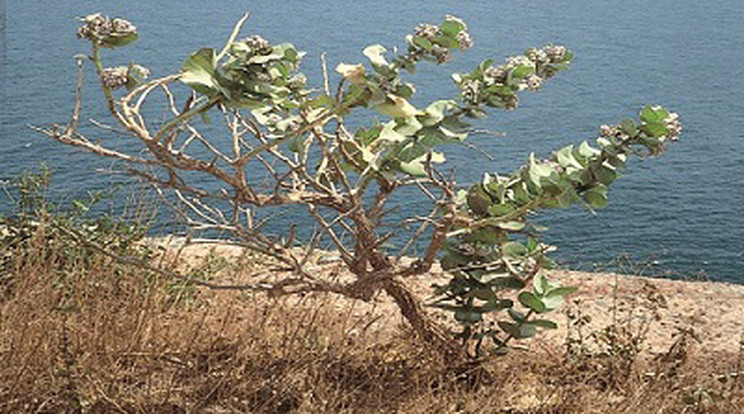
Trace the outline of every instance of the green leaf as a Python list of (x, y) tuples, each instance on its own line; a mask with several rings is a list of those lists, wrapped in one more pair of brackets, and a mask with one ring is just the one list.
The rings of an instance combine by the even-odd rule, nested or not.
[[(513, 221), (510, 221), (506, 222), (499, 222), (495, 225), (502, 229), (510, 231), (519, 231), (523, 230), (525, 226), (525, 222)], [(489, 210), (490, 212), (490, 207)]]
[(642, 109), (640, 114), (640, 118), (643, 122), (650, 123), (657, 123), (663, 120), (656, 111), (647, 105)]
[(517, 324), (509, 322), (503, 321), (498, 321), (497, 323), (500, 329), (509, 335), (513, 337), (518, 338), (520, 337), (520, 332), (519, 327)]
[(410, 83), (406, 83), (401, 85), (394, 91), (396, 95), (400, 96), (406, 99), (410, 99), (412, 97), (415, 92), (415, 88), (413, 84)]
[(556, 267), (556, 263), (550, 258), (546, 256), (539, 256), (538, 259), (538, 265), (542, 268), (548, 270), (554, 269)]
[(532, 337), (536, 335), (537, 331), (535, 326), (530, 323), (523, 323), (519, 328), (519, 334), (517, 338), (519, 339), (523, 339)]
[(642, 128), (644, 132), (651, 137), (656, 138), (662, 137), (668, 134), (668, 130), (666, 126), (660, 123), (646, 123)]
[(607, 202), (607, 187), (601, 183), (596, 186), (591, 188), (584, 193), (583, 197), (586, 202), (593, 208), (602, 208), (606, 206)]
[(302, 136), (296, 136), (292, 138), (291, 138), (288, 143), (288, 149), (291, 151), (295, 153), (299, 153), (303, 150), (304, 144), (304, 137)]
[(132, 33), (125, 36), (110, 36), (106, 37), (101, 40), (101, 46), (106, 48), (110, 48), (119, 47), (126, 45), (135, 41), (139, 38), (139, 33)]
[(495, 293), (489, 288), (481, 288), (475, 289), (467, 293), (464, 297), (469, 298), (475, 298), (486, 301), (497, 299)]
[(391, 94), (387, 94), (386, 99), (383, 103), (375, 106), (374, 109), (383, 114), (396, 118), (409, 118), (419, 114), (419, 111), (404, 98)]
[(518, 299), (521, 304), (526, 307), (538, 313), (542, 313), (546, 311), (546, 306), (541, 299), (537, 297), (534, 293), (530, 292), (523, 292), (518, 295)]
[(496, 277), (492, 279), (487, 284), (495, 289), (510, 289), (515, 290), (524, 289), (524, 282), (517, 278), (513, 276), (509, 276), (505, 277), (504, 276), (500, 277)]
[(542, 296), (546, 294), (552, 287), (550, 283), (544, 275), (541, 273), (534, 277), (533, 282), (533, 287), (534, 291), (538, 296)]
[(529, 252), (527, 248), (522, 244), (518, 242), (508, 242), (503, 244), (501, 248), (503, 255), (509, 257), (522, 257), (526, 256)]
[(530, 156), (530, 164), (528, 172), (530, 180), (537, 188), (542, 188), (546, 184), (550, 184), (550, 182), (557, 182), (560, 178), (558, 174), (555, 170), (545, 163), (538, 163), (535, 158), (535, 154), (533, 152)]
[(535, 68), (530, 65), (520, 65), (512, 70), (510, 74), (511, 78), (523, 79), (524, 78), (535, 73)]
[(443, 154), (438, 152), (430, 152), (431, 158), (429, 158), (429, 154), (426, 154), (409, 162), (401, 162), (400, 167), (401, 171), (414, 176), (423, 176), (427, 175), (425, 165), (426, 162), (430, 160), (431, 163), (444, 163), (446, 160)]
[(470, 208), (475, 214), (480, 215), (485, 215), (492, 202), (489, 196), (480, 185), (476, 185), (468, 192), (467, 199), (467, 203)]
[(554, 322), (550, 320), (544, 319), (534, 319), (529, 321), (529, 324), (539, 327), (549, 329), (557, 329), (558, 325)]
[(73, 200), (72, 203), (75, 208), (83, 212), (85, 212), (89, 211), (89, 207), (83, 202), (79, 200)]
[(384, 124), (382, 129), (379, 135), (379, 139), (390, 142), (404, 142), (407, 138), (406, 136), (399, 133), (394, 129), (396, 125), (395, 122), (391, 121)]
[(637, 133), (637, 128), (635, 122), (631, 119), (625, 119), (620, 125), (621, 130), (626, 134), (631, 137), (635, 137)]
[(413, 42), (415, 45), (426, 50), (426, 51), (430, 51), (433, 47), (433, 45), (431, 41), (424, 37), (414, 37)]
[(218, 92), (224, 91), (215, 77), (215, 53), (213, 49), (209, 48), (203, 48), (189, 56), (184, 63), (182, 67), (183, 73), (180, 80), (191, 88), (200, 93), (207, 95), (213, 95)]
[(555, 309), (559, 307), (563, 304), (565, 296), (579, 289), (576, 287), (566, 287), (554, 286), (547, 290), (545, 295), (543, 299), (547, 311)]
[(547, 291), (545, 297), (551, 298), (552, 297), (558, 296), (562, 297), (568, 295), (577, 291), (579, 287), (568, 286), (564, 286), (566, 287), (556, 287)]
[(491, 216), (498, 217), (503, 216), (510, 213), (516, 209), (512, 205), (508, 204), (495, 204), (488, 207), (488, 212)]
[(456, 21), (452, 20), (446, 20), (441, 24), (440, 28), (443, 34), (448, 35), (446, 36), (454, 37), (464, 29), (464, 26), (460, 23)]
[(462, 323), (470, 324), (479, 322), (482, 318), (481, 314), (477, 312), (471, 311), (467, 309), (461, 309), (456, 311), (454, 316), (456, 320)]
[(437, 44), (447, 49), (458, 49), (460, 44), (458, 40), (453, 37), (445, 36), (440, 36), (434, 39), (433, 38), (433, 43)]
[(564, 301), (563, 296), (555, 296), (547, 297), (547, 296), (542, 299), (542, 302), (545, 306), (545, 311), (551, 311), (558, 308), (563, 305)]
[(324, 107), (329, 108), (332, 106), (333, 102), (333, 98), (327, 95), (323, 94), (313, 99), (309, 102), (309, 106), (313, 108), (319, 108)]
[(365, 48), (362, 53), (369, 59), (373, 66), (380, 67), (388, 67), (389, 65), (385, 58), (384, 58), (383, 54), (388, 50), (381, 45), (377, 44), (376, 45), (372, 45)]
[(578, 150), (578, 154), (584, 158), (587, 159), (591, 159), (600, 154), (602, 152), (601, 151), (592, 147), (591, 146), (587, 141), (583, 141)]
[(486, 94), (495, 94), (501, 97), (507, 97), (511, 96), (515, 94), (513, 90), (509, 87), (505, 85), (495, 84), (485, 89)]
[(525, 318), (525, 314), (516, 310), (512, 308), (508, 309), (508, 311), (509, 316), (515, 321), (515, 322), (520, 323), (524, 322)]
[(445, 111), (453, 108), (456, 106), (456, 102), (451, 100), (440, 100), (432, 103), (428, 106), (425, 110), (426, 117), (421, 120), (422, 124), (426, 126), (432, 126), (437, 124), (443, 120)]
[(515, 277), (511, 276), (504, 277), (503, 275), (499, 277), (495, 277), (487, 282), (490, 287), (501, 289), (509, 289), (516, 290), (523, 289), (525, 285), (523, 281)]
[(597, 181), (602, 184), (606, 186), (612, 183), (618, 176), (618, 174), (614, 167), (611, 166), (611, 164), (604, 164), (598, 165), (594, 164), (591, 166), (591, 170)]
[(573, 145), (569, 145), (556, 152), (556, 159), (559, 164), (565, 168), (573, 167), (577, 169), (581, 169), (584, 167), (573, 157)]
[(354, 65), (341, 63), (335, 68), (336, 72), (340, 74), (344, 78), (348, 80), (353, 84), (358, 86), (365, 83), (365, 76), (364, 78), (365, 71), (363, 65), (359, 64)]
[(504, 310), (505, 309), (509, 309), (513, 307), (513, 301), (506, 299), (502, 300), (495, 297), (489, 300), (481, 309), (481, 312), (484, 313)]
[(440, 264), (443, 270), (448, 271), (458, 268), (462, 267), (468, 263), (469, 259), (467, 256), (463, 255), (456, 251), (450, 250), (440, 259)]

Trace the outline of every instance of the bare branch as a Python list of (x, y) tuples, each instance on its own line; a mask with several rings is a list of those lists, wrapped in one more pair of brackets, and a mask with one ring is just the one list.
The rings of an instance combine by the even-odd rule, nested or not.
[(326, 57), (326, 52), (322, 52), (320, 57), (321, 63), (321, 67), (324, 83), (324, 90), (326, 94), (326, 95), (330, 96), (331, 95), (329, 78)]
[(251, 12), (246, 12), (238, 21), (234, 27), (232, 32), (228, 40), (223, 48), (215, 58), (215, 63), (222, 59), (227, 52), (229, 51), (230, 47), (237, 37), (239, 33), (242, 26), (249, 16)]

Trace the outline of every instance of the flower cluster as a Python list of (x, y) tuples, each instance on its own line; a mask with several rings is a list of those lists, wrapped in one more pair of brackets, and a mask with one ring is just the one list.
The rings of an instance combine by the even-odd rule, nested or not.
[(150, 75), (150, 70), (139, 65), (134, 64), (129, 66), (125, 66), (106, 68), (103, 71), (101, 79), (104, 85), (112, 89), (116, 89), (125, 86), (135, 84), (139, 81), (146, 78)]
[(565, 58), (567, 50), (565, 46), (559, 45), (549, 45), (542, 49), (545, 52), (551, 63), (558, 63), (562, 62)]
[(600, 136), (606, 138), (617, 138), (623, 136), (621, 129), (618, 127), (604, 124), (599, 126), (599, 130)]
[(101, 14), (93, 14), (84, 17), (80, 20), (85, 24), (78, 28), (77, 34), (79, 38), (86, 39), (102, 43), (105, 47), (110, 47), (122, 45), (130, 42), (136, 39), (138, 35), (136, 26), (126, 20), (118, 18), (110, 18)]
[(472, 47), (474, 43), (472, 37), (469, 33), (467, 24), (461, 19), (455, 16), (451, 15), (445, 15), (445, 24), (453, 24), (461, 29), (457, 34), (456, 38), (459, 44), (459, 49), (464, 51)]
[(459, 43), (459, 46), (460, 50), (466, 50), (472, 47), (474, 42), (473, 41), (472, 36), (466, 31), (460, 31), (462, 32), (458, 33), (456, 37)]
[(467, 80), (460, 85), (461, 91), (461, 96), (464, 101), (469, 103), (474, 104), (478, 102), (480, 93), (482, 88), (482, 83), (478, 80)]
[(626, 120), (618, 125), (603, 125), (599, 126), (600, 141), (604, 142), (603, 146), (614, 145), (636, 141), (640, 139), (640, 143), (647, 148), (650, 155), (657, 155), (664, 152), (669, 141), (678, 141), (682, 130), (682, 126), (677, 113), (670, 112), (659, 106), (647, 106), (640, 113), (641, 124), (637, 124), (631, 120)]
[(425, 38), (430, 41), (432, 41), (436, 38), (441, 35), (441, 31), (439, 26), (431, 24), (422, 23), (416, 26), (414, 30), (414, 36), (416, 37)]
[(105, 68), (101, 78), (104, 85), (112, 89), (116, 89), (126, 85), (128, 81), (128, 67), (120, 66), (121, 67)]
[(682, 126), (679, 120), (679, 116), (677, 113), (671, 112), (665, 120), (668, 132), (668, 136), (671, 141), (678, 141), (680, 135), (682, 131)]
[(467, 30), (467, 25), (459, 18), (448, 14), (441, 26), (425, 23), (420, 24), (415, 27), (413, 34), (409, 36), (410, 51), (417, 54), (417, 58), (422, 58), (440, 63), (444, 63), (452, 58), (452, 50), (457, 49), (464, 51), (472, 47), (474, 42), (472, 37)]
[(241, 40), (233, 45), (234, 49), (252, 56), (261, 55), (267, 55), (272, 52), (272, 48), (269, 41), (258, 35), (253, 35), (248, 37)]
[(559, 71), (564, 70), (571, 61), (572, 55), (564, 46), (548, 45), (540, 49), (534, 48), (526, 50), (523, 55), (509, 57), (502, 65), (494, 65), (492, 60), (485, 61), (474, 71), (468, 74), (454, 74), (453, 78), (461, 90), (461, 99), (472, 107), (484, 105), (512, 110), (517, 108), (519, 104), (519, 98), (516, 93), (523, 90), (536, 91), (540, 89), (545, 81)]
[(489, 66), (484, 72), (483, 76), (486, 83), (490, 85), (497, 84), (503, 84), (507, 81), (508, 71), (504, 67), (498, 66)]

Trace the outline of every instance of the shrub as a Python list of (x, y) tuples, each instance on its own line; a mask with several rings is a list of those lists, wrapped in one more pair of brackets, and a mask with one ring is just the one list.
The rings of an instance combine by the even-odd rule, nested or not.
[[(77, 35), (92, 45), (92, 61), (110, 114), (140, 145), (141, 151), (128, 153), (84, 136), (79, 127), (84, 56), (78, 54), (78, 90), (71, 122), (38, 130), (58, 141), (131, 164), (129, 172), (170, 193), (182, 221), (199, 230), (229, 232), (247, 248), (278, 261), (284, 274), (274, 282), (241, 287), (278, 295), (322, 291), (370, 301), (379, 290), (391, 296), (417, 334), (450, 357), (464, 356), (445, 330), (426, 316), (421, 302), (404, 285), (405, 278), (427, 274), (438, 261), (450, 280), (435, 288), (433, 306), (450, 311), (463, 329), (458, 334), (470, 355), (505, 352), (511, 340), (532, 337), (538, 329), (557, 326), (543, 315), (557, 308), (573, 289), (550, 282), (544, 273), (554, 265), (547, 254), (554, 249), (538, 240), (541, 228), (530, 221), (528, 215), (542, 208), (564, 208), (578, 202), (589, 210), (606, 206), (609, 185), (616, 179), (631, 155), (659, 155), (682, 131), (676, 114), (656, 106), (644, 106), (637, 121), (627, 119), (616, 125), (602, 125), (595, 145), (586, 141), (559, 149), (546, 160), (531, 154), (526, 164), (511, 174), (488, 173), (474, 185), (461, 186), (443, 169), (445, 145), (464, 142), (473, 130), (469, 120), (486, 117), (489, 109), (516, 110), (522, 92), (540, 90), (545, 82), (568, 67), (574, 55), (561, 44), (532, 48), (499, 64), (489, 58), (468, 73), (451, 75), (460, 94), (417, 109), (410, 101), (416, 90), (404, 74), (414, 74), (419, 63), (443, 64), (474, 44), (465, 22), (450, 15), (439, 25), (421, 24), (408, 36), (402, 50), (373, 45), (363, 49), (369, 65), (340, 63), (335, 70), (342, 77), (333, 90), (325, 59), (322, 87), (312, 89), (299, 67), (304, 54), (288, 43), (275, 44), (257, 35), (238, 40), (243, 15), (222, 50), (204, 48), (190, 55), (179, 72), (148, 80), (149, 70), (139, 65), (105, 68), (102, 49), (114, 49), (136, 40), (139, 34), (133, 23), (96, 14), (85, 17)], [(355, 280), (333, 281), (315, 277), (307, 267), (314, 250), (326, 242), (331, 244)], [(431, 206), (429, 215), (404, 217), (395, 230), (385, 225), (392, 196), (407, 188), (421, 193), (420, 198)], [(295, 205), (307, 211), (282, 236), (266, 231), (267, 211)], [(146, 102), (158, 102), (174, 115), (161, 125), (147, 121)], [(351, 114), (370, 110), (380, 117), (374, 124), (356, 128), (345, 122)], [(312, 222), (317, 230), (299, 244), (295, 225)], [(224, 121), (226, 136), (218, 133), (209, 119), (218, 114)], [(406, 260), (415, 245), (423, 245), (423, 253)], [(181, 84), (191, 89), (187, 97), (178, 89)], [(390, 240), (408, 240), (391, 248)], [(152, 98), (158, 91), (166, 99), (157, 101)]]

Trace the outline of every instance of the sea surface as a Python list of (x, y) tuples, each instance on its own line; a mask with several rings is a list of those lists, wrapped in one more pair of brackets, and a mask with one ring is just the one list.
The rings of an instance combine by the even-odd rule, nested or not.
[[(598, 125), (633, 117), (644, 104), (661, 104), (681, 114), (684, 130), (681, 141), (660, 158), (636, 161), (612, 187), (609, 206), (593, 215), (579, 207), (542, 213), (538, 221), (551, 227), (544, 237), (560, 246), (557, 256), (566, 267), (590, 270), (606, 266), (619, 257), (629, 257), (619, 269), (744, 283), (744, 2), (737, 0), (696, 0), (408, 1), (217, 1), (76, 1), (0, 0), (0, 180), (6, 180), (43, 162), (55, 170), (55, 194), (68, 199), (87, 189), (107, 187), (110, 181), (94, 171), (111, 163), (61, 145), (30, 130), (27, 125), (65, 122), (71, 110), (75, 81), (74, 54), (87, 52), (86, 43), (75, 38), (76, 17), (95, 12), (127, 18), (138, 26), (142, 38), (126, 48), (105, 54), (110, 67), (134, 60), (151, 68), (156, 76), (177, 71), (186, 56), (202, 47), (221, 47), (238, 18), (246, 11), (252, 12), (243, 34), (259, 33), (273, 42), (289, 41), (308, 53), (303, 67), (313, 85), (321, 85), (319, 55), (327, 51), (329, 66), (366, 61), (360, 52), (368, 44), (404, 47), (404, 35), (420, 22), (439, 23), (445, 14), (455, 14), (468, 22), (476, 46), (441, 68), (426, 64), (412, 80), (418, 85), (417, 105), (456, 94), (448, 74), (467, 71), (486, 58), (500, 59), (549, 42), (566, 44), (576, 55), (570, 70), (549, 81), (539, 93), (524, 95), (518, 112), (496, 112), (477, 127), (506, 132), (505, 137), (473, 136), (472, 143), (495, 156), (494, 162), (465, 148), (452, 147), (448, 165), (456, 167), (460, 183), (477, 180), (484, 171), (508, 172), (522, 164), (531, 151), (543, 156), (564, 145), (595, 137)], [(85, 105), (85, 117), (110, 122), (98, 105)], [(89, 75), (85, 91), (86, 97), (99, 98)], [(0, 192), (0, 212), (9, 212), (9, 204)]]

